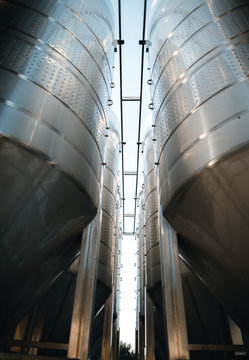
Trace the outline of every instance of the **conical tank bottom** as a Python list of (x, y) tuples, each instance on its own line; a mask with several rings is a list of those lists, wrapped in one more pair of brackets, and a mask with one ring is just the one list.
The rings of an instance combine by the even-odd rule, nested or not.
[(247, 146), (239, 151), (234, 152), (219, 160), (211, 166), (205, 168), (197, 175), (187, 182), (173, 198), (164, 210), (165, 216), (180, 235), (179, 240), (179, 251), (182, 257), (207, 285), (211, 291), (224, 306), (237, 323), (249, 334), (249, 312), (248, 308), (249, 294), (249, 263), (248, 259), (249, 249), (249, 207), (248, 203), (249, 195), (248, 181), (249, 177), (249, 150)]
[(0, 284), (1, 288), (0, 311), (1, 334), (5, 335), (22, 317), (29, 308), (48, 287), (64, 268), (68, 266), (79, 252), (81, 236), (81, 231), (94, 215), (96, 210), (88, 195), (74, 182), (44, 159), (37, 156), (31, 151), (4, 138), (0, 139), (0, 166), (1, 170), (0, 183), (1, 202), (0, 207)]

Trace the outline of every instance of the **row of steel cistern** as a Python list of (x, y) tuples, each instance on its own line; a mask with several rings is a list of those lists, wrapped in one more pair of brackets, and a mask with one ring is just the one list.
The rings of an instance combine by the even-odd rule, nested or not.
[[(114, 20), (113, 9), (108, 1), (46, 0), (1, 1), (0, 18), (0, 113), (0, 165), (1, 169), (0, 184), (1, 194), (0, 227), (0, 267), (1, 271), (0, 326), (2, 351), (28, 355), (47, 355), (80, 358), (117, 358), (119, 343), (119, 292), (120, 246), (121, 236), (119, 214), (118, 168), (119, 154), (119, 135), (117, 120), (109, 109), (111, 93), (114, 49)], [(86, 338), (89, 345), (85, 350)]]
[[(119, 139), (116, 121), (108, 108), (111, 103), (112, 71), (115, 38), (113, 13), (109, 1), (63, 0), (2, 0), (0, 12), (0, 74), (1, 188), (0, 229), (1, 343), (5, 352), (14, 351), (26, 355), (50, 355), (86, 359), (116, 359), (118, 351), (118, 334), (120, 246), (118, 172)], [(144, 189), (140, 197), (138, 298), (137, 305), (137, 353), (140, 359), (188, 358), (186, 343), (224, 343), (233, 334), (226, 335), (231, 329), (227, 314), (241, 327), (244, 339), (249, 332), (248, 229), (248, 153), (249, 133), (248, 128), (249, 10), (247, 0), (158, 0), (151, 3), (148, 39), (151, 44), (149, 54), (151, 94), (153, 106), (153, 134), (148, 132), (144, 142)], [(182, 293), (184, 298), (188, 339), (184, 338), (183, 300)], [(176, 239), (181, 260), (179, 265)], [(167, 326), (167, 339), (163, 330)]]

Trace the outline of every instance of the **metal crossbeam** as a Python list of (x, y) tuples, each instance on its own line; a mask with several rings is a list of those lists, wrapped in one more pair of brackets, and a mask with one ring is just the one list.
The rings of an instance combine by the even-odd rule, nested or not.
[(232, 352), (249, 351), (249, 346), (243, 345), (239, 345), (213, 344), (190, 344), (189, 343), (188, 348), (190, 351), (211, 351)]
[(143, 90), (143, 84), (144, 64), (144, 54), (146, 46), (145, 38), (146, 22), (147, 2), (148, 1), (144, 0), (144, 5), (143, 24), (142, 39), (140, 42), (141, 48), (142, 46), (141, 53), (141, 65), (140, 86), (140, 94), (139, 115), (138, 131), (137, 150), (137, 167), (136, 165), (137, 171), (135, 193), (134, 215), (135, 214), (134, 218), (134, 222), (133, 231), (135, 234), (136, 222), (137, 201), (138, 189), (138, 177), (139, 169), (140, 153), (141, 139), (140, 141), (141, 131), (141, 126), (142, 110)]
[(137, 176), (137, 172), (131, 171), (125, 171), (124, 173), (125, 177), (126, 175), (131, 176)]
[(68, 344), (64, 343), (54, 343), (50, 342), (34, 341), (13, 340), (11, 338), (11, 340), (1, 339), (0, 342), (1, 345), (16, 346), (18, 346), (28, 348), (38, 348), (42, 349), (59, 350), (67, 350), (68, 348)]
[(137, 102), (141, 101), (140, 97), (128, 96), (125, 97), (124, 98), (123, 96), (122, 101), (139, 101)]

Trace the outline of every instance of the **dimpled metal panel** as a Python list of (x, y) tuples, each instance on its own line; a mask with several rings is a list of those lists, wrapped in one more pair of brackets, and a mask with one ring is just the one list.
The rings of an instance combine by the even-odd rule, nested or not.
[(243, 255), (249, 253), (248, 238), (248, 179), (249, 109), (248, 105), (249, 87), (249, 5), (247, 0), (235, 0), (157, 1), (151, 19), (150, 40), (152, 44), (150, 58), (151, 77), (152, 81), (151, 94), (154, 105), (154, 118), (157, 147), (157, 159), (159, 166), (160, 199), (164, 214), (176, 231), (182, 235), (179, 247), (182, 256), (206, 283), (239, 324), (248, 332), (249, 312), (247, 306), (249, 298), (249, 273), (248, 258)]
[[(14, 73), (20, 75), (24, 75), (26, 81), (30, 81), (38, 85), (43, 89), (60, 100), (63, 104), (71, 109), (87, 126), (103, 152), (104, 134), (104, 122), (100, 119), (104, 117), (104, 112), (107, 108), (108, 94), (108, 88), (101, 73), (99, 65), (97, 65), (93, 56), (85, 46), (93, 46), (90, 42), (83, 47), (82, 43), (63, 28), (54, 22), (47, 24), (48, 18), (34, 12), (29, 16), (27, 8), (21, 9), (29, 19), (33, 17), (39, 30), (39, 26), (42, 21), (41, 28), (47, 29), (45, 34), (36, 34), (36, 29), (30, 27), (33, 31), (31, 39), (27, 28), (23, 28), (23, 23), (16, 18), (10, 21), (7, 15), (3, 19), (9, 24), (3, 28), (4, 34), (1, 35), (1, 51), (3, 55), (0, 62), (1, 67)], [(84, 117), (85, 109), (89, 109), (90, 114)], [(95, 116), (90, 116), (95, 107), (97, 112)], [(27, 22), (25, 26), (33, 26)], [(37, 38), (40, 42), (38, 47)]]
[(157, 285), (161, 281), (160, 264), (159, 237), (159, 230), (158, 207), (159, 206), (155, 160), (155, 150), (154, 141), (152, 141), (152, 135), (151, 131), (146, 134), (144, 142), (144, 193), (145, 205), (144, 203), (145, 211), (145, 221), (146, 243), (146, 260), (147, 282), (147, 289), (149, 290), (152, 297), (155, 295), (152, 290), (153, 286)]
[(151, 171), (149, 173), (146, 177), (144, 183), (144, 192), (146, 197), (155, 189), (156, 183), (156, 168), (154, 167), (155, 168)]
[(154, 212), (149, 218), (146, 223), (146, 238), (147, 254), (148, 254), (152, 247), (157, 246), (155, 245), (159, 243), (159, 231), (158, 216), (158, 212)]
[(150, 218), (152, 214), (156, 213), (158, 210), (158, 201), (157, 188), (155, 188), (146, 196), (145, 203), (145, 220), (147, 224), (148, 219)]
[(116, 129), (112, 128), (109, 132), (106, 147), (106, 154), (105, 159), (106, 165), (113, 173), (115, 177), (118, 171), (119, 159), (119, 135)]
[[(113, 117), (110, 121), (111, 126), (109, 127), (106, 148), (106, 152), (105, 157), (106, 165), (104, 169), (103, 178), (102, 205), (102, 220), (100, 240), (99, 261), (98, 276), (98, 280), (105, 284), (107, 293), (103, 294), (103, 302), (105, 301), (105, 297), (112, 288), (113, 279), (113, 275), (115, 271), (115, 265), (113, 259), (117, 251), (118, 244), (116, 241), (117, 214), (118, 208), (117, 178), (119, 155), (119, 135), (115, 128), (117, 120), (113, 113)], [(116, 243), (116, 249), (114, 248)], [(116, 271), (117, 273), (117, 266)]]
[(142, 191), (139, 195), (139, 222), (138, 231), (139, 253), (139, 290), (140, 294), (139, 298), (140, 304), (139, 309), (140, 307), (140, 315), (143, 316), (144, 314), (144, 298), (145, 276), (145, 251), (146, 253), (145, 244), (145, 237), (144, 216), (144, 212), (143, 208), (144, 202), (144, 195)]
[(144, 146), (145, 147), (144, 154), (144, 192), (145, 214), (145, 223), (147, 224), (148, 219), (158, 210), (158, 204), (157, 185), (156, 168), (154, 160), (155, 156), (155, 151), (154, 142), (152, 141), (151, 132), (145, 135)]
[[(113, 259), (114, 236), (115, 230), (115, 225), (112, 219), (103, 211), (102, 217), (101, 232), (101, 237), (99, 253), (98, 270), (98, 281), (104, 283), (107, 288), (111, 290), (112, 288), (112, 281)], [(101, 300), (104, 302), (105, 299)], [(100, 301), (100, 299), (97, 300)]]
[(116, 206), (116, 202), (115, 195), (117, 194), (113, 194), (106, 188), (105, 184), (103, 188), (102, 203), (102, 207), (107, 214), (111, 217), (113, 222), (115, 221)]
[(144, 147), (144, 157), (146, 160), (144, 163), (144, 172), (145, 178), (155, 167), (155, 160), (154, 145), (152, 141), (152, 132), (148, 132), (150, 133), (145, 136)]
[(116, 177), (114, 176), (112, 171), (106, 165), (105, 172), (105, 186), (112, 194), (116, 194), (116, 193), (118, 186), (118, 182)]
[[(239, 2), (236, 7), (233, 1), (222, 12), (215, 2), (210, 1), (200, 2), (188, 2), (188, 5), (176, 4), (175, 12), (168, 10), (153, 27), (151, 42), (160, 33), (160, 39), (163, 31), (165, 38), (152, 64), (152, 98), (155, 106), (154, 115), (156, 125), (157, 149), (159, 156), (168, 139), (178, 126), (197, 108), (203, 103), (222, 90), (248, 76), (248, 69), (249, 61), (247, 55), (249, 47), (247, 34), (249, 26), (249, 8), (246, 2)], [(190, 8), (183, 18), (185, 7)]]
[(120, 218), (120, 195), (118, 192), (117, 199), (117, 204), (116, 215), (114, 241), (115, 242), (114, 249), (114, 261), (113, 280), (114, 302), (113, 306), (114, 310), (114, 314), (117, 314), (117, 317), (119, 312), (118, 302), (118, 298), (119, 294), (118, 295), (119, 289), (119, 275), (120, 277), (119, 270), (119, 266), (122, 264), (119, 264), (119, 254), (121, 251), (120, 246), (121, 230), (119, 226)]
[(113, 57), (113, 15), (109, 4), (104, 1), (19, 0), (15, 1), (1, 1), (0, 14), (0, 113), (0, 126), (1, 140), (0, 153), (1, 171), (0, 186), (3, 205), (0, 209), (0, 230), (1, 268), (0, 285), (4, 295), (1, 299), (1, 331), (4, 336), (11, 330), (29, 308), (79, 252), (80, 233), (94, 216), (99, 202), (99, 194), (104, 156), (107, 111), (110, 94), (111, 72)]

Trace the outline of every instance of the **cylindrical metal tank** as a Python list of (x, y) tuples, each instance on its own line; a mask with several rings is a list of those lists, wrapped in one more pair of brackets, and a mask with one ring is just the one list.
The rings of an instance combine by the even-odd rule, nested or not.
[(138, 294), (137, 315), (138, 347), (137, 350), (139, 359), (144, 360), (145, 334), (145, 285), (146, 281), (145, 264), (145, 226), (144, 195), (144, 191), (141, 191), (139, 195), (139, 220), (137, 233), (138, 249), (138, 254), (139, 256), (137, 265), (139, 266), (138, 271), (138, 275), (139, 281), (137, 290)]
[(102, 219), (100, 239), (98, 270), (97, 281), (98, 279), (96, 301), (95, 309), (98, 310), (103, 304), (112, 290), (113, 286), (113, 278), (115, 242), (115, 232), (117, 204), (118, 176), (119, 152), (119, 131), (117, 127), (117, 120), (113, 113), (109, 122), (109, 128), (107, 136), (105, 159), (106, 164), (104, 169), (103, 178), (102, 205)]
[(120, 292), (121, 294), (120, 287), (120, 283), (122, 279), (121, 277), (121, 273), (122, 263), (121, 264), (122, 256), (122, 252), (121, 254), (122, 248), (122, 229), (120, 226), (119, 233), (119, 247), (118, 264), (118, 273), (117, 290), (117, 313), (118, 317), (117, 328), (119, 332), (120, 318)]
[(159, 225), (159, 205), (157, 179), (157, 169), (155, 163), (155, 145), (152, 129), (150, 129), (146, 134), (144, 140), (144, 197), (145, 219), (145, 246), (146, 250), (145, 254), (146, 270), (146, 290), (152, 300), (153, 308), (147, 307), (145, 312), (152, 311), (152, 314), (146, 313), (146, 318), (152, 317), (154, 325), (154, 332), (152, 333), (149, 324), (149, 329), (147, 326), (148, 336), (154, 336), (154, 345), (155, 359), (164, 359), (167, 352), (165, 345), (163, 308), (162, 289), (162, 281), (161, 270)]
[(120, 192), (118, 192), (117, 197), (117, 207), (116, 212), (115, 231), (114, 260), (113, 277), (113, 315), (112, 320), (113, 318), (112, 329), (112, 337), (111, 356), (111, 360), (115, 360), (117, 357), (119, 346), (118, 329), (119, 331), (119, 304), (120, 282), (120, 260), (121, 244), (122, 232), (120, 226), (120, 209), (121, 199)]
[(2, 0), (0, 10), (0, 77), (0, 165), (1, 169), (0, 184), (1, 205), (0, 210), (0, 286), (1, 292), (0, 311), (1, 333), (5, 333), (22, 317), (25, 312), (61, 271), (72, 262), (79, 251), (80, 238), (79, 234), (96, 213), (99, 196), (99, 188), (105, 140), (106, 112), (110, 95), (111, 69), (113, 54), (113, 15), (108, 1), (84, 1), (28, 0), (6, 1)]
[(145, 231), (144, 216), (145, 218), (144, 211), (144, 193), (142, 190), (139, 195), (139, 226), (138, 230), (139, 252), (139, 270), (140, 288), (139, 286), (140, 298), (139, 310), (141, 318), (142, 317), (144, 317), (144, 305), (145, 307), (144, 300), (144, 290), (146, 281), (145, 266)]
[(116, 197), (116, 215), (115, 224), (114, 245), (114, 256), (113, 277), (113, 289), (114, 293), (113, 310), (116, 315), (118, 313), (117, 300), (118, 292), (119, 272), (119, 261), (120, 245), (120, 241), (121, 235), (119, 222), (120, 220), (120, 196), (121, 198), (119, 190)]
[(144, 202), (145, 212), (146, 254), (147, 286), (147, 290), (155, 303), (160, 304), (161, 302), (161, 268), (160, 257), (159, 238), (159, 206), (158, 197), (157, 178), (155, 162), (155, 150), (152, 131), (148, 131), (144, 140)]
[[(136, 240), (137, 244), (136, 269), (136, 274), (137, 272), (136, 279), (136, 330), (138, 333), (139, 329), (139, 321), (140, 303), (140, 247), (139, 230), (139, 226), (136, 230)], [(136, 347), (136, 351), (138, 351), (137, 346)]]
[(195, 0), (181, 1), (158, 0), (152, 4), (152, 13), (149, 38), (151, 42), (150, 55), (152, 101), (154, 105), (154, 119), (160, 175), (160, 195), (164, 214), (176, 231), (182, 235), (179, 245), (179, 249), (182, 256), (206, 283), (210, 289), (223, 304), (237, 322), (249, 331), (249, 312), (248, 308), (249, 294), (249, 243), (248, 239), (249, 229), (249, 189), (248, 185), (249, 173), (249, 110), (248, 106), (249, 86), (248, 82), (249, 66), (249, 5), (247, 0)]

